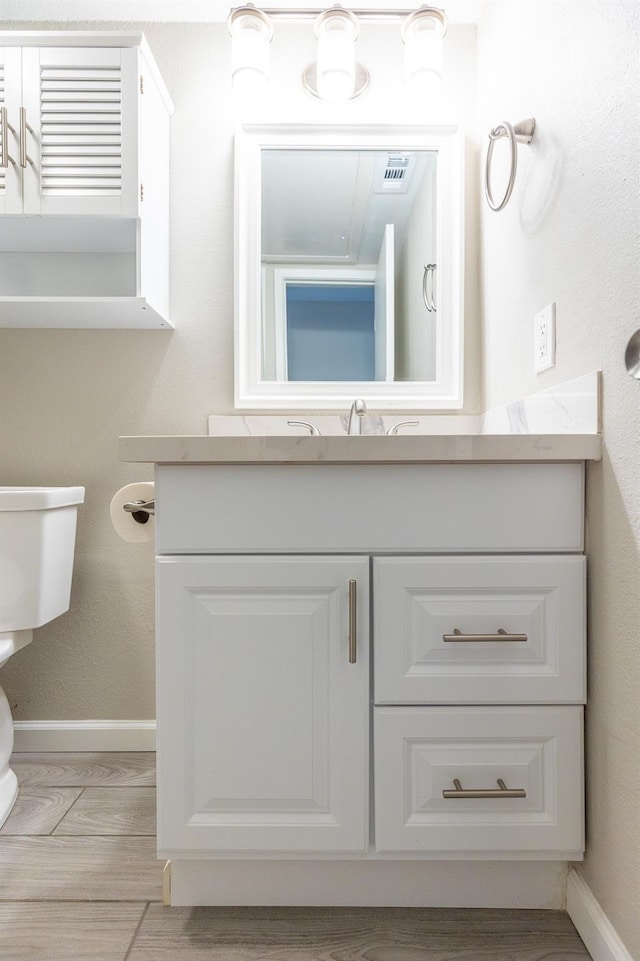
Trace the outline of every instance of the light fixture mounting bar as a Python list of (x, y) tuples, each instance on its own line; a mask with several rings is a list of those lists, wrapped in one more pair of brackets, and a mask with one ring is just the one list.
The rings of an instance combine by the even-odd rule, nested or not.
[[(293, 19), (314, 19), (325, 12), (326, 8), (278, 8), (260, 7), (261, 12), (269, 17)], [(364, 9), (354, 9), (353, 12), (359, 20), (401, 20), (417, 12), (416, 8), (394, 10), (370, 8)], [(231, 15), (238, 9), (242, 8), (231, 8)], [(439, 8), (429, 8), (442, 12)]]

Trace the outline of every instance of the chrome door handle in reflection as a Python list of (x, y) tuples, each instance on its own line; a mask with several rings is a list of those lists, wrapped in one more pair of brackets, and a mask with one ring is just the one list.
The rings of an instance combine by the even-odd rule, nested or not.
[(511, 798), (526, 798), (526, 792), (523, 788), (509, 789), (502, 778), (497, 779), (498, 789), (463, 789), (459, 779), (453, 778), (454, 789), (441, 791), (444, 799), (471, 798), (488, 799), (501, 798), (499, 799)]
[(435, 272), (438, 266), (434, 263), (424, 265), (423, 282), (423, 298), (426, 309), (430, 312), (437, 312), (437, 307), (435, 297)]
[(495, 634), (465, 634), (455, 627), (452, 634), (443, 634), (442, 638), (444, 642), (490, 642), (497, 641), (526, 642), (528, 638), (527, 634), (523, 634), (507, 633), (504, 629), (500, 628)]
[(349, 631), (348, 635), (349, 643), (349, 664), (355, 664), (357, 660), (357, 582), (353, 579), (349, 581)]

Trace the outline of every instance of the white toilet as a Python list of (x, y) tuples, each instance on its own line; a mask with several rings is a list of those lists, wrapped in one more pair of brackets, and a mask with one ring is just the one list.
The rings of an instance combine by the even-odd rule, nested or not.
[[(0, 487), (0, 667), (16, 652), (32, 640), (34, 630), (68, 610), (70, 595), (75, 539), (77, 505), (84, 502), (84, 487)], [(0, 826), (4, 823), (14, 804), (17, 794), (17, 778), (8, 765), (13, 747), (13, 724), (9, 705), (5, 694), (0, 687)]]

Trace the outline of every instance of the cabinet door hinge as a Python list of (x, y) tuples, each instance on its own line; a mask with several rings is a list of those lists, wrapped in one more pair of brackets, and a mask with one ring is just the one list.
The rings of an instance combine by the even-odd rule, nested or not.
[(144, 199), (144, 186), (141, 182), (140, 187), (140, 201), (142, 202)]
[(140, 75), (140, 94), (144, 94), (144, 79), (143, 75)]

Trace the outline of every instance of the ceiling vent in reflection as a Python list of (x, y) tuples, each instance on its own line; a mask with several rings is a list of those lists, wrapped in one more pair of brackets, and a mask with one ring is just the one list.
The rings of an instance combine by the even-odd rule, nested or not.
[(415, 157), (411, 154), (394, 152), (383, 155), (378, 164), (375, 180), (375, 193), (403, 193), (407, 191), (413, 169)]

